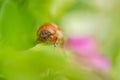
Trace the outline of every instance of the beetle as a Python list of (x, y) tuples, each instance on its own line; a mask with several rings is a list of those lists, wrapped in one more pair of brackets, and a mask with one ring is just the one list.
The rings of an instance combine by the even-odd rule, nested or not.
[(57, 46), (58, 44), (63, 42), (63, 32), (56, 24), (52, 23), (48, 23), (44, 24), (38, 28), (37, 35), (37, 40), (38, 44), (40, 42), (50, 42), (54, 44), (54, 46)]

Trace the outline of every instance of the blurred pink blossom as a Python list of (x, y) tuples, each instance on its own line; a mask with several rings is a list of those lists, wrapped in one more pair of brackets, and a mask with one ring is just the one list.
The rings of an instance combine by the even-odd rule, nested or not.
[(65, 47), (68, 49), (72, 50), (78, 61), (81, 61), (79, 62), (90, 68), (100, 70), (105, 70), (109, 69), (110, 65), (110, 61), (109, 63), (108, 59), (101, 55), (100, 51), (97, 49), (98, 45), (97, 47), (97, 42), (95, 41), (93, 37), (86, 37), (74, 36), (70, 36), (65, 42)]

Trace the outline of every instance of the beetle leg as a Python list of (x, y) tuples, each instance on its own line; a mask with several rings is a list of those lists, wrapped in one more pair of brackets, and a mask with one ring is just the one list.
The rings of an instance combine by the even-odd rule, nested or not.
[(58, 46), (59, 40), (57, 38), (54, 44), (55, 48), (56, 47)]
[(43, 42), (44, 41), (40, 38), (37, 38), (35, 42), (35, 44), (38, 44)]

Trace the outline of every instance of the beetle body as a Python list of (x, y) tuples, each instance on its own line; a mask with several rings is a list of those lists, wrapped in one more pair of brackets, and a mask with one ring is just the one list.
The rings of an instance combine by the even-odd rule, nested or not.
[(47, 23), (43, 25), (39, 27), (39, 28), (37, 32), (37, 41), (40, 42), (47, 42), (47, 41), (52, 43), (56, 46), (58, 43), (62, 43), (63, 39), (63, 33), (61, 29), (55, 24), (51, 23)]

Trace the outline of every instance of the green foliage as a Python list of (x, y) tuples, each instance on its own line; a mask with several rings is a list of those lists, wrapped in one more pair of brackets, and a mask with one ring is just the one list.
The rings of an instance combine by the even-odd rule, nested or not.
[(0, 19), (1, 23), (1, 30), (2, 40), (4, 44), (4, 45), (8, 45), (13, 47), (19, 50), (26, 49), (30, 47), (34, 44), (33, 41), (34, 43), (35, 27), (35, 22), (33, 18), (27, 10), (23, 8), (22, 9), (18, 7), (15, 3), (10, 1), (6, 1), (2, 7), (1, 12), (1, 19), (0, 17), (1, 21)]
[[(70, 12), (74, 12), (75, 11), (80, 12), (84, 12), (86, 13), (87, 11), (92, 12), (96, 11), (97, 13), (97, 9), (93, 4), (91, 0), (0, 0), (0, 80), (96, 80), (92, 77), (94, 77), (94, 75), (88, 71), (88, 72), (81, 69), (75, 64), (69, 61), (69, 57), (72, 55), (70, 52), (62, 50), (57, 47), (55, 47), (52, 45), (48, 45), (40, 44), (36, 45), (36, 32), (38, 27), (42, 24), (48, 22), (54, 22), (58, 24), (60, 24), (60, 22), (64, 16)], [(119, 24), (120, 19), (119, 14), (120, 14), (120, 10), (119, 1), (116, 0), (116, 4), (114, 8), (111, 11), (109, 15), (111, 20), (111, 25), (110, 32), (106, 41), (105, 47), (103, 51), (104, 52), (109, 53), (108, 55), (112, 61), (112, 70), (111, 76), (113, 76), (114, 80), (120, 80), (119, 73), (120, 75), (120, 63), (119, 65), (120, 57), (120, 53), (119, 55), (120, 49), (120, 39), (119, 35), (120, 35), (119, 31), (120, 23)], [(107, 41), (110, 40), (109, 42)]]
[(1, 74), (0, 78), (4, 78), (6, 80), (6, 79), (11, 80), (62, 80), (60, 79), (64, 80), (83, 79), (80, 68), (78, 68), (74, 66), (65, 59), (70, 56), (70, 53), (62, 51), (61, 49), (55, 48), (52, 46), (48, 46), (40, 44), (28, 50), (20, 52), (18, 52), (11, 48), (7, 47), (1, 48), (2, 53), (0, 55), (0, 65), (1, 63), (0, 74)]

